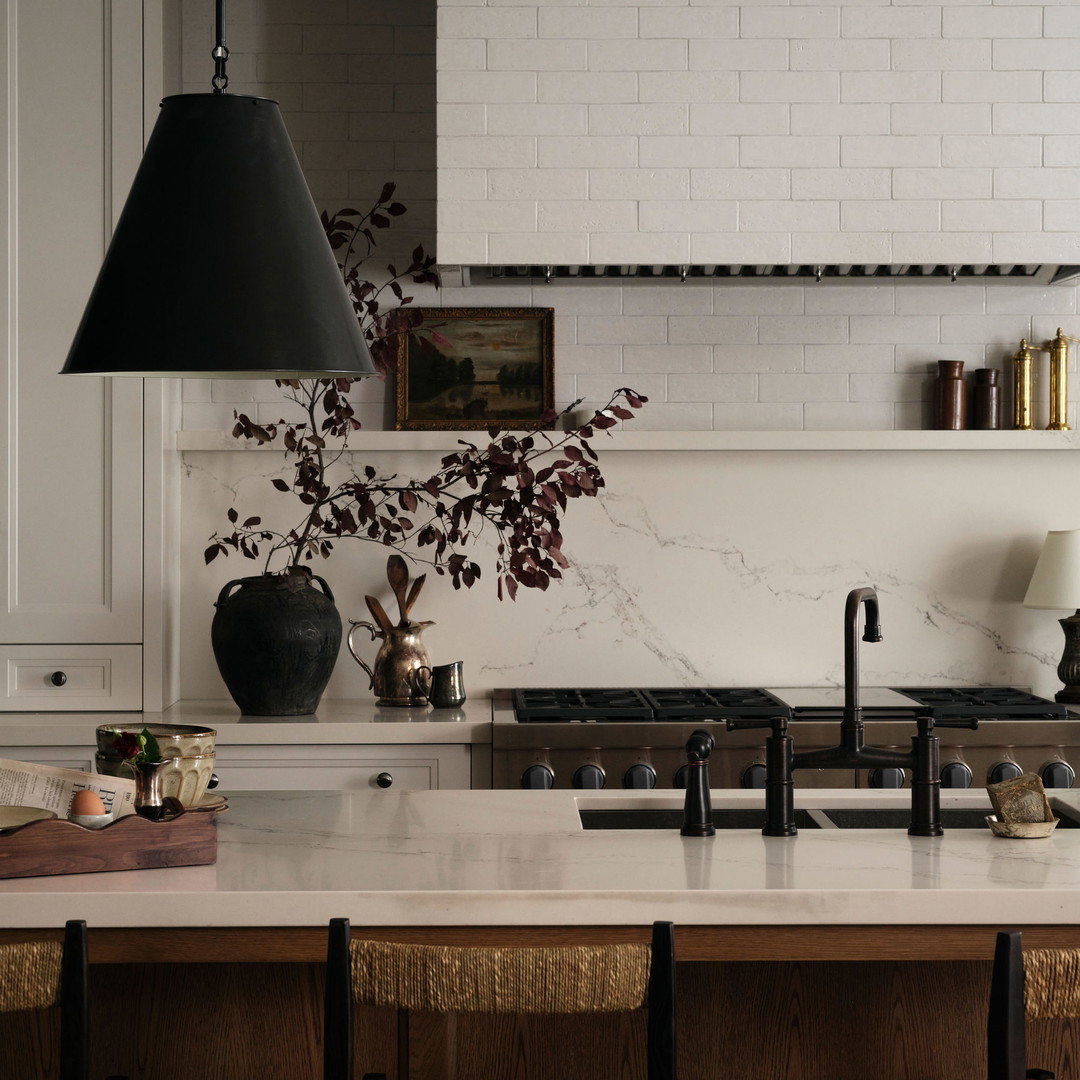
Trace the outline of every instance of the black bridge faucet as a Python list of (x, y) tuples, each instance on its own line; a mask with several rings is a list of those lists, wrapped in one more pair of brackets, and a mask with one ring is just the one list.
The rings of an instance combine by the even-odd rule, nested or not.
[[(940, 812), (939, 741), (934, 732), (935, 720), (928, 712), (916, 714), (917, 733), (912, 738), (910, 752), (864, 745), (864, 726), (859, 691), (858, 641), (860, 610), (865, 607), (865, 626), (861, 640), (872, 643), (882, 641), (876, 590), (867, 586), (850, 591), (847, 597), (845, 612), (845, 693), (838, 745), (795, 754), (786, 717), (749, 721), (728, 720), (727, 729), (761, 726), (772, 727), (766, 742), (766, 823), (762, 833), (772, 836), (795, 836), (793, 801), (793, 772), (800, 768), (909, 768), (912, 772), (912, 817), (908, 833), (917, 836), (942, 836)], [(978, 728), (977, 720), (937, 721), (939, 725)]]

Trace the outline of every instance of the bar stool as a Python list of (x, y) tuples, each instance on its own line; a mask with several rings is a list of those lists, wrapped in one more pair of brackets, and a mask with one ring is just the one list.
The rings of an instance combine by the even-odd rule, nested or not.
[(1080, 949), (1071, 948), (1022, 950), (1021, 932), (1001, 932), (997, 934), (988, 1019), (988, 1080), (1053, 1080), (1053, 1072), (1027, 1066), (1025, 1020), (1030, 1019), (1056, 1019), (1080, 1017)]
[[(324, 1080), (354, 1080), (354, 1008), (356, 1004), (438, 1012), (539, 1014), (543, 1015), (633, 1011), (647, 1006), (647, 1080), (675, 1080), (675, 972), (673, 923), (654, 922), (651, 944), (521, 947), (420, 945), (351, 939), (349, 919), (331, 919), (329, 928), (324, 1027)], [(364, 1080), (385, 1080), (384, 1074), (367, 1073)], [(400, 1075), (408, 1076), (408, 1063), (399, 1067)]]
[(66, 923), (63, 942), (49, 941), (18, 942), (0, 945), (0, 1013), (60, 1006), (59, 1080), (86, 1080), (88, 1073), (87, 942), (85, 921), (71, 920)]

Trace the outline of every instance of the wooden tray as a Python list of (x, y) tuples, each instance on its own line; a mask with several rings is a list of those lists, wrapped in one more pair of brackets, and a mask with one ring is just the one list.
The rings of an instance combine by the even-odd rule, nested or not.
[(100, 829), (93, 830), (63, 819), (35, 821), (0, 834), (0, 879), (208, 864), (216, 862), (216, 808), (196, 808), (185, 811), (171, 820), (155, 822), (131, 813)]

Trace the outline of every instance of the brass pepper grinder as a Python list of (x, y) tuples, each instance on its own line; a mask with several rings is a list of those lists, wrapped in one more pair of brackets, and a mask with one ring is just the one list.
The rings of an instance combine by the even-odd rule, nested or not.
[(1033, 363), (1032, 350), (1028, 346), (1027, 339), (1021, 339), (1020, 346), (1013, 357), (1014, 391), (1014, 427), (1019, 430), (1032, 430)]
[(1062, 329), (1058, 328), (1056, 337), (1049, 342), (1050, 366), (1050, 420), (1046, 430), (1069, 430), (1068, 417), (1068, 368), (1069, 340), (1076, 340), (1063, 335)]

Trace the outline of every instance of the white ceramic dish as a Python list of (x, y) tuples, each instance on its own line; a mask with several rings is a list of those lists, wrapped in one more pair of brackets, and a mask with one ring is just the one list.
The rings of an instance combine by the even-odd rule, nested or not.
[(69, 814), (67, 820), (87, 828), (94, 829), (102, 828), (113, 820), (111, 814), (107, 813), (99, 815), (85, 815)]
[(58, 816), (55, 812), (36, 807), (24, 806), (0, 806), (0, 831), (16, 828), (34, 821), (54, 819)]
[(1057, 826), (1059, 819), (1055, 817), (1048, 821), (1034, 822), (1021, 822), (1011, 823), (999, 821), (995, 815), (989, 815), (985, 819), (995, 836), (1006, 838), (1044, 838), (1049, 836)]

